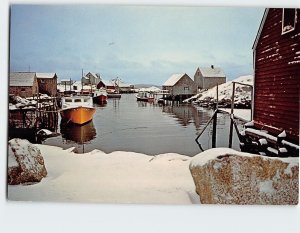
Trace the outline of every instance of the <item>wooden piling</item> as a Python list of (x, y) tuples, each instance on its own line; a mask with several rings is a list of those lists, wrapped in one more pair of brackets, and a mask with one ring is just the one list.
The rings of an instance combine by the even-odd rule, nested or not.
[(235, 82), (233, 82), (232, 96), (231, 99), (231, 120), (230, 127), (229, 142), (229, 146), (227, 147), (232, 148), (233, 132), (233, 118), (234, 104), (235, 88)]

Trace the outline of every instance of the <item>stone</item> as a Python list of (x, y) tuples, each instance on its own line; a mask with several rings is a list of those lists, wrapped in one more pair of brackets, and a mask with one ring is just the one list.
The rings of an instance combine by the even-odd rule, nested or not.
[(240, 204), (244, 205), (257, 204), (288, 205), (298, 205), (299, 183), (299, 158), (273, 158), (241, 152), (226, 148), (217, 148), (208, 150), (197, 155), (190, 161), (190, 170), (196, 187), (196, 191), (200, 198), (201, 204)]
[(44, 160), (39, 149), (34, 145), (29, 142), (29, 141), (16, 138), (12, 139), (8, 142), (8, 175), (7, 180), (8, 184), (13, 185), (27, 183), (27, 184), (32, 183), (39, 182), (47, 175), (47, 171), (45, 167)]

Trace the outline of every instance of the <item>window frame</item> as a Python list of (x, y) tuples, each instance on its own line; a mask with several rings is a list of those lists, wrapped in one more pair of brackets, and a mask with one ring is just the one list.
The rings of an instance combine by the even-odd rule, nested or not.
[[(296, 26), (297, 18), (297, 8), (286, 8), (282, 8), (282, 24), (281, 35), (283, 35), (295, 30)], [(285, 9), (287, 10), (291, 10), (293, 9), (295, 12), (294, 20), (294, 24), (291, 29), (284, 31), (285, 25), (284, 26), (285, 20), (284, 21), (285, 17)]]

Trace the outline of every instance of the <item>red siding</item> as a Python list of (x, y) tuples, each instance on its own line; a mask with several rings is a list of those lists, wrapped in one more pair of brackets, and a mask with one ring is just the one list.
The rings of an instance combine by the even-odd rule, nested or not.
[(256, 126), (267, 130), (272, 133), (277, 134), (282, 130), (286, 130), (289, 139), (298, 143), (299, 137), (299, 96), (300, 74), (300, 10), (297, 8), (297, 20), (295, 30), (282, 35), (282, 9), (269, 9), (268, 13), (255, 49), (255, 82), (254, 105), (254, 121)]

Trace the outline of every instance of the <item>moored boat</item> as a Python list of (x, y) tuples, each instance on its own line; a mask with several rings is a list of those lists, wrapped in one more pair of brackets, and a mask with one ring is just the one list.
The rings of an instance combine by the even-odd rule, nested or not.
[(121, 98), (121, 94), (115, 90), (112, 90), (108, 89), (107, 92), (107, 97), (110, 98)]
[(93, 102), (100, 104), (104, 104), (107, 103), (107, 97), (108, 99), (107, 92), (105, 89), (97, 89), (97, 90), (93, 92)]
[(62, 108), (60, 112), (61, 114), (62, 119), (68, 122), (70, 122), (81, 125), (91, 121), (96, 110), (93, 106), (92, 97), (88, 96), (72, 96), (68, 97), (62, 97)]
[(153, 94), (150, 93), (145, 91), (139, 91), (136, 95), (137, 101), (142, 101), (149, 102), (154, 101), (154, 97)]

